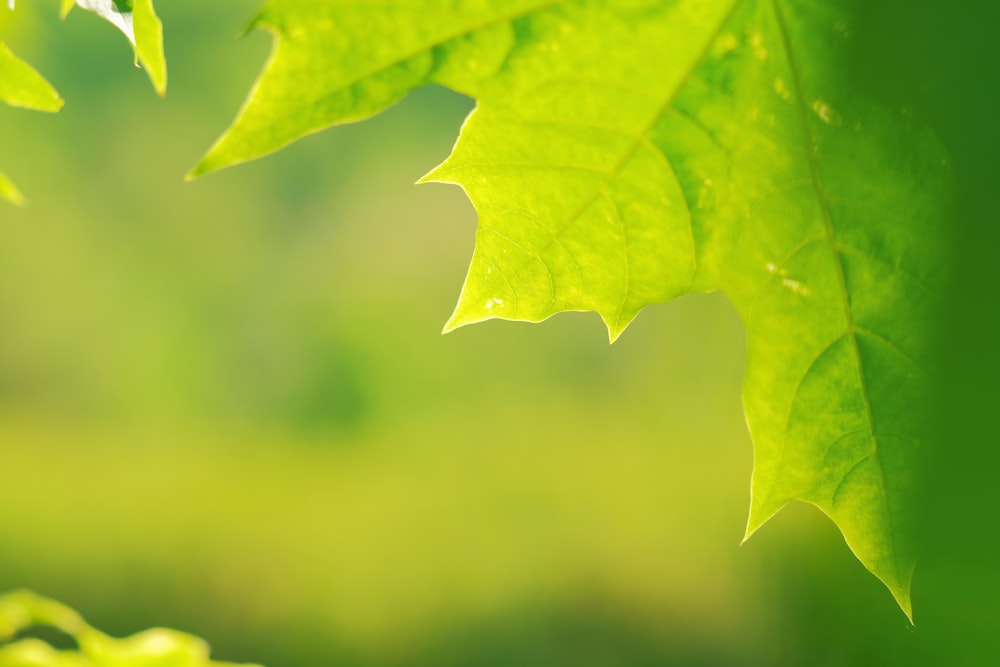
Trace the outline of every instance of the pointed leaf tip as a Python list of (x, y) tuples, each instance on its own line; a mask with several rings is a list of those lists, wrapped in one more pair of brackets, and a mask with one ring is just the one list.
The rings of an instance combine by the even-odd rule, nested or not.
[(915, 626), (912, 607), (912, 601), (909, 589), (897, 592), (890, 589), (893, 596), (900, 608), (906, 616), (911, 626)]
[(36, 70), (13, 54), (6, 45), (0, 42), (0, 101), (16, 107), (56, 113), (65, 103), (57, 92)]
[(243, 160), (228, 162), (218, 158), (218, 153), (214, 146), (209, 152), (198, 161), (184, 177), (184, 182), (192, 182), (214, 172), (219, 171), (228, 166), (234, 166), (246, 161)]
[(638, 312), (631, 314), (625, 314), (619, 310), (612, 316), (607, 316), (601, 312), (600, 316), (607, 329), (609, 338), (609, 344), (614, 344), (637, 317)]
[(23, 206), (26, 202), (25, 198), (12, 182), (2, 173), (0, 173), (0, 198), (13, 204), (19, 206)]
[(441, 177), (440, 174), (448, 163), (447, 158), (444, 162), (440, 163), (418, 179), (415, 183), (417, 185), (432, 183), (456, 185), (462, 187), (460, 183), (453, 180), (449, 180)]
[[(442, 334), (446, 335), (460, 328), (473, 324), (484, 322), (491, 319), (504, 318), (489, 312), (484, 312), (470, 308), (467, 301), (464, 291), (454, 311), (447, 321), (442, 329)], [(496, 304), (496, 299), (491, 299), (490, 303)]]
[(441, 333), (442, 335), (446, 335), (451, 333), (457, 329), (463, 327), (467, 323), (457, 322), (453, 318), (449, 318), (446, 322), (442, 328)]
[(744, 535), (740, 543), (742, 545), (746, 543), (761, 528), (773, 518), (788, 502), (766, 508), (759, 504), (755, 503), (752, 497), (750, 511), (748, 517)]

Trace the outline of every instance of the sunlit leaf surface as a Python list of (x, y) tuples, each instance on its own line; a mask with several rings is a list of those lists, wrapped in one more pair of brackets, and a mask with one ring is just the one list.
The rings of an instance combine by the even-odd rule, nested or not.
[(253, 23), (276, 36), (270, 60), (235, 122), (192, 172), (192, 177), (267, 154), (311, 132), (373, 116), (419, 85), (439, 83), (477, 100), (451, 156), (424, 179), (460, 184), (480, 213), (476, 247), (460, 300), (445, 330), (492, 318), (538, 321), (565, 310), (596, 311), (615, 340), (642, 308), (692, 291), (723, 290), (741, 312), (747, 328), (748, 360), (743, 402), (756, 449), (748, 536), (791, 500), (807, 501), (831, 516), (862, 563), (884, 582), (908, 616), (915, 556), (909, 500), (921, 435), (919, 416), (927, 388), (928, 325), (943, 281), (941, 227), (950, 188), (947, 163), (934, 138), (908, 115), (883, 108), (855, 89), (842, 67), (858, 3), (853, 0), (572, 1), (568, 0), (358, 2), (270, 0)]

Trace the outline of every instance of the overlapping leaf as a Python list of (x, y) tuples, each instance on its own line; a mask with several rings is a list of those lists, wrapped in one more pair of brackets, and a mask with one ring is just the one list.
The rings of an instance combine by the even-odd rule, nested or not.
[(723, 289), (739, 310), (748, 328), (748, 363), (743, 402), (756, 449), (748, 536), (790, 500), (812, 502), (835, 521), (858, 558), (886, 584), (908, 616), (915, 554), (908, 501), (920, 439), (918, 415), (926, 392), (927, 332), (942, 278), (940, 228), (948, 196), (947, 166), (937, 142), (911, 118), (880, 107), (855, 90), (843, 72), (841, 53), (850, 39), (855, 0), (402, 0), (394, 3), (270, 0), (254, 23), (275, 35), (272, 57), (234, 124), (191, 174), (195, 176), (271, 152), (309, 133), (376, 114), (419, 85), (438, 82), (477, 99), (450, 158), (424, 179), (459, 183), (480, 214), (473, 260), (457, 307), (445, 329), (492, 318), (539, 321), (565, 309), (599, 312), (614, 340), (643, 307), (693, 291)]
[(141, 64), (147, 72), (154, 87), (161, 96), (165, 94), (167, 81), (166, 64), (163, 48), (162, 25), (153, 8), (152, 0), (62, 0), (61, 13), (64, 18), (75, 4), (96, 14), (116, 27), (125, 35), (133, 46), (137, 62)]

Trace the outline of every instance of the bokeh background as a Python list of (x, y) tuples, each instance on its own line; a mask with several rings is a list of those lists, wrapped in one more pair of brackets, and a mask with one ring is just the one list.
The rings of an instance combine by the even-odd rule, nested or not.
[[(411, 183), (445, 157), (472, 102), (442, 89), (423, 89), (373, 121), (324, 132), (271, 157), (187, 184), (180, 180), (231, 119), (270, 49), (266, 34), (240, 35), (259, 1), (170, 0), (157, 6), (166, 28), (170, 83), (167, 99), (157, 99), (120, 34), (82, 10), (60, 23), (53, 2), (0, 10), (0, 37), (47, 76), (68, 102), (57, 116), (0, 107), (0, 165), (30, 199), (27, 208), (0, 207), (0, 590), (27, 587), (70, 603), (100, 628), (119, 636), (160, 624), (205, 636), (219, 659), (261, 662), (271, 667), (348, 666), (909, 665), (928, 659), (919, 624), (912, 629), (887, 592), (855, 561), (830, 523), (810, 508), (791, 507), (742, 547), (752, 456), (738, 398), (743, 364), (743, 325), (721, 295), (697, 295), (645, 311), (614, 347), (595, 314), (564, 314), (540, 325), (491, 322), (441, 336), (471, 256), (476, 216), (458, 188)], [(995, 606), (972, 609), (953, 599), (936, 613), (962, 627), (995, 627)], [(976, 590), (996, 590), (988, 536), (967, 550), (979, 554)], [(967, 526), (990, 536), (994, 494), (976, 498)], [(898, 42), (918, 53), (923, 17)], [(979, 345), (989, 345), (996, 324), (986, 316), (975, 331)], [(960, 572), (965, 561), (946, 552), (937, 572)], [(899, 82), (892, 63), (867, 75)]]

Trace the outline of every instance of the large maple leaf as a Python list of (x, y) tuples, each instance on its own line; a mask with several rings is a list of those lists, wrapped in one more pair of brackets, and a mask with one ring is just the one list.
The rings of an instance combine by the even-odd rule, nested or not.
[(475, 251), (460, 300), (445, 330), (491, 318), (539, 321), (564, 310), (596, 310), (614, 340), (643, 307), (692, 291), (723, 290), (741, 312), (749, 343), (743, 402), (755, 449), (748, 536), (792, 499), (812, 503), (832, 518), (861, 562), (885, 583), (907, 615), (911, 615), (910, 584), (916, 558), (909, 500), (921, 438), (920, 419), (928, 383), (928, 331), (943, 278), (941, 230), (950, 184), (945, 157), (934, 138), (909, 115), (883, 108), (856, 90), (842, 67), (858, 2), (851, 0), (400, 0), (391, 4), (358, 0), (270, 0), (254, 21), (276, 37), (269, 62), (233, 125), (192, 172), (193, 176), (266, 154), (314, 131), (375, 115), (419, 85), (439, 83), (477, 100), (450, 158), (424, 178), (463, 186), (480, 214)]

